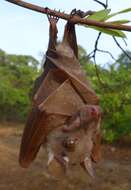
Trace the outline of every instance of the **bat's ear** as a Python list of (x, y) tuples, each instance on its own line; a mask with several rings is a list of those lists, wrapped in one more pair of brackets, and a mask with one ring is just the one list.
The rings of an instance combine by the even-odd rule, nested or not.
[(101, 137), (100, 133), (97, 133), (95, 136), (94, 141), (94, 145), (92, 151), (91, 157), (94, 162), (96, 162), (100, 161), (102, 156), (101, 155)]

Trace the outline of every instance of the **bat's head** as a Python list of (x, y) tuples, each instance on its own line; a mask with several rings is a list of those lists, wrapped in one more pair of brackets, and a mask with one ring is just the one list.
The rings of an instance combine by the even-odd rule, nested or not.
[(85, 112), (84, 113), (85, 115), (88, 120), (92, 119), (93, 120), (98, 119), (100, 117), (101, 113), (100, 107), (95, 105), (88, 105), (84, 106), (81, 110), (81, 113)]

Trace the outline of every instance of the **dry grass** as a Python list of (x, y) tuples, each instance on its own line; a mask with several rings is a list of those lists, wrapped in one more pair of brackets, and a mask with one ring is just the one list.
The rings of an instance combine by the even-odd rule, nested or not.
[(20, 142), (20, 138), (22, 133), (23, 126), (18, 124), (9, 124), (0, 124), (0, 190), (46, 190), (46, 189), (50, 190), (54, 190), (54, 188), (58, 190), (89, 190), (87, 189), (94, 190), (131, 190), (131, 151), (130, 147), (121, 147), (123, 148), (117, 147), (112, 149), (110, 146), (104, 146), (103, 148), (104, 160), (97, 166), (96, 173), (97, 176), (95, 182), (88, 176), (79, 168), (75, 168), (73, 172), (69, 173), (69, 175), (65, 178), (63, 177), (59, 180), (54, 179), (48, 175), (44, 168), (45, 158), (41, 150), (37, 158), (34, 162), (29, 169), (23, 169), (19, 167), (18, 160), (18, 154)]

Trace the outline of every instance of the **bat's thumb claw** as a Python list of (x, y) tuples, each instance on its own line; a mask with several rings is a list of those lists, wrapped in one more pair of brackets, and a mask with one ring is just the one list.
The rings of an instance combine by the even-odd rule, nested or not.
[(95, 173), (93, 168), (91, 159), (87, 157), (86, 157), (82, 163), (81, 161), (81, 165), (88, 174), (93, 178), (95, 178)]

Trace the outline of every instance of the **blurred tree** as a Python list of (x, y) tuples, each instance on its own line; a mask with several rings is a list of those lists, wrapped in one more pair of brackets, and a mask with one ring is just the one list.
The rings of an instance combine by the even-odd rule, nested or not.
[(14, 55), (9, 55), (4, 52), (4, 51), (0, 50), (0, 119), (9, 120), (15, 120), (20, 121), (24, 120), (29, 108), (30, 101), (29, 99), (29, 95), (31, 91), (33, 85), (33, 81), (34, 81), (39, 72), (37, 68), (39, 64), (37, 60), (30, 56)]
[[(122, 67), (122, 66), (128, 68), (126, 69), (131, 68), (131, 52), (129, 51), (124, 51), (128, 54), (126, 55), (123, 53), (119, 56), (117, 61), (119, 66)], [(128, 56), (127, 57), (127, 55), (128, 55)]]

